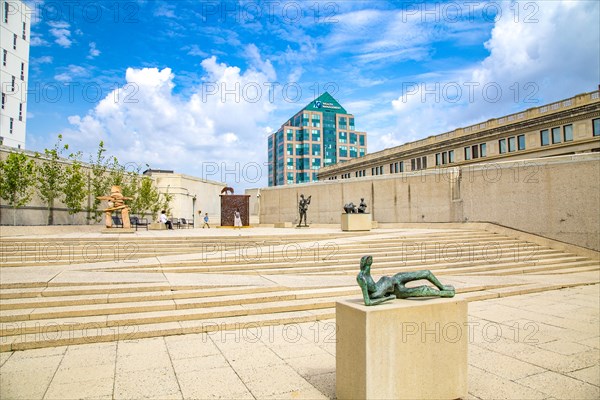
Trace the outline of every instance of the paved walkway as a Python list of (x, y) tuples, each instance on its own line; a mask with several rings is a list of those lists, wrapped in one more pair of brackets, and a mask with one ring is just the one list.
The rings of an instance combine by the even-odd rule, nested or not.
[[(0, 353), (0, 399), (69, 399), (73, 398), (124, 399), (154, 398), (159, 399), (196, 399), (215, 398), (238, 399), (318, 399), (335, 398), (335, 320), (309, 323), (221, 332), (166, 337)], [(596, 399), (600, 398), (600, 284), (469, 303), (469, 314), (473, 329), (469, 347), (469, 399)]]

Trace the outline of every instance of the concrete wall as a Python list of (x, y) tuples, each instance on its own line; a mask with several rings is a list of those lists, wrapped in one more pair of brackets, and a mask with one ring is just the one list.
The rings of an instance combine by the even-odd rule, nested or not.
[[(170, 204), (171, 213), (169, 217), (188, 219), (194, 217), (195, 227), (201, 226), (202, 218), (197, 211), (208, 212), (211, 222), (218, 226), (220, 219), (220, 192), (226, 183), (212, 181), (175, 173), (155, 173), (151, 175), (159, 192), (173, 194), (173, 199)], [(34, 194), (29, 204), (15, 211), (0, 198), (0, 225), (13, 225), (13, 216), (16, 216), (16, 225), (28, 226), (33, 225), (47, 225), (48, 211), (45, 204), (34, 189)], [(53, 206), (54, 220), (54, 225), (83, 225), (87, 224), (102, 225), (104, 220), (98, 223), (87, 219), (87, 212), (83, 211), (73, 216), (69, 215), (66, 207), (58, 198)], [(19, 151), (33, 158), (36, 153), (31, 151), (11, 149), (5, 146), (0, 146), (0, 159), (5, 159), (11, 151)], [(93, 203), (93, 198), (88, 195), (88, 200), (83, 203), (84, 208)], [(105, 206), (107, 202), (102, 202), (100, 209)], [(67, 160), (62, 160), (63, 164), (68, 164)], [(146, 215), (148, 219), (152, 219), (152, 215)], [(86, 170), (86, 164), (83, 164), (83, 169)]]
[(600, 208), (600, 154), (593, 153), (540, 159), (493, 163), (401, 174), (339, 180), (261, 189), (260, 206), (260, 222), (267, 224), (282, 222), (297, 222), (299, 217), (297, 207), (299, 195), (313, 196), (308, 213), (308, 223), (340, 223), (343, 204), (353, 201), (357, 205), (364, 196), (374, 220), (383, 223), (446, 222), (491, 222), (600, 251), (600, 221), (597, 213)]
[[(36, 189), (33, 189), (33, 195), (29, 203), (24, 207), (17, 209), (15, 213), (12, 207), (8, 205), (5, 200), (0, 199), (0, 225), (13, 225), (13, 221), (16, 221), (16, 225), (47, 225), (48, 213), (47, 207), (45, 203), (39, 196)], [(87, 221), (87, 212), (83, 211), (74, 215), (68, 215), (68, 209), (60, 199), (56, 199), (54, 204), (53, 211), (54, 225), (67, 225), (74, 224), (78, 225), (91, 224), (97, 224), (93, 221)], [(12, 149), (6, 146), (0, 146), (0, 159), (4, 160), (12, 152), (21, 152), (35, 160), (35, 151)], [(83, 209), (94, 202), (90, 195), (88, 199), (82, 203)], [(64, 165), (70, 164), (68, 160), (58, 160)], [(85, 163), (82, 168), (85, 172)]]
[(600, 154), (556, 157), (552, 159), (539, 159), (516, 163), (502, 163), (497, 170), (485, 169), (483, 165), (475, 167), (461, 181), (461, 193), (464, 217), (469, 221), (487, 221), (600, 251), (600, 220), (599, 216), (600, 204)]
[[(171, 216), (175, 218), (183, 218), (188, 219), (194, 217), (195, 228), (201, 226), (203, 222), (204, 213), (208, 212), (211, 225), (219, 225), (220, 219), (220, 196), (221, 191), (226, 185), (225, 183), (206, 180), (182, 174), (172, 173), (152, 173), (151, 175), (155, 182), (158, 189), (163, 193), (167, 192), (173, 196), (171, 203)], [(202, 212), (201, 216), (198, 211)]]

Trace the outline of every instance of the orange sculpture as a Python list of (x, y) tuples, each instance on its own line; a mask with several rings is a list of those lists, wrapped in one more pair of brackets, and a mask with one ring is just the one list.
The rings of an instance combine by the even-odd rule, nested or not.
[(133, 198), (123, 196), (120, 186), (115, 185), (111, 187), (111, 192), (109, 196), (98, 196), (97, 198), (101, 200), (107, 200), (109, 207), (104, 210), (105, 214), (105, 224), (107, 228), (112, 228), (113, 223), (112, 216), (112, 212), (115, 211), (120, 212), (123, 226), (124, 229), (131, 228), (129, 216), (129, 206), (125, 205), (125, 200), (130, 200)]

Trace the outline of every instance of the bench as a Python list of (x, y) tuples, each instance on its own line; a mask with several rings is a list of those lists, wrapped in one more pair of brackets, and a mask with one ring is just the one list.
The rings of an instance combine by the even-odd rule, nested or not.
[(138, 226), (143, 227), (145, 227), (147, 231), (148, 230), (149, 224), (148, 220), (145, 218), (140, 218), (136, 216), (131, 216), (130, 219), (131, 225), (134, 226), (135, 226), (136, 231), (138, 230)]
[(123, 223), (120, 217), (118, 216), (112, 216), (113, 227), (118, 227), (123, 228)]
[(194, 224), (193, 219), (189, 219), (181, 218), (180, 219), (181, 224), (187, 228), (194, 227)]

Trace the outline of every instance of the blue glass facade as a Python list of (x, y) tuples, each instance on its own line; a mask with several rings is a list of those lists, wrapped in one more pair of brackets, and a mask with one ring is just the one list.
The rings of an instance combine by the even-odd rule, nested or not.
[(318, 180), (318, 171), (322, 166), (327, 166), (367, 154), (366, 143), (366, 132), (355, 132), (354, 116), (350, 114), (328, 93), (324, 93), (293, 116), (276, 132), (269, 136), (268, 142), (269, 180), (269, 186), (276, 186), (288, 184), (304, 183)]

